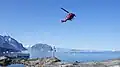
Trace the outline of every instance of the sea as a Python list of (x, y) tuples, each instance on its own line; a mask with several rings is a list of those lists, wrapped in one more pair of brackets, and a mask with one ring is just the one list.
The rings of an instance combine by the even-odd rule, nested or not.
[[(120, 52), (56, 52), (54, 55), (61, 60), (65, 62), (75, 62), (76, 61), (83, 62), (98, 61), (102, 61), (110, 59), (113, 59), (120, 58)], [(53, 52), (47, 52), (35, 51), (31, 51), (29, 52), (30, 54), (30, 58), (35, 58), (48, 57), (53, 56)], [(19, 64), (16, 64), (12, 65), (7, 66), (9, 67), (24, 67), (24, 65)]]

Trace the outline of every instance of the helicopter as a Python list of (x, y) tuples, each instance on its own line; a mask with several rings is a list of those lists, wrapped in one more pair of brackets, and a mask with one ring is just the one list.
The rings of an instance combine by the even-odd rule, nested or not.
[(68, 12), (66, 9), (62, 8), (61, 9), (67, 13), (68, 13), (68, 14), (64, 20), (61, 20), (62, 23), (68, 21), (68, 20), (72, 21), (73, 18), (77, 16), (73, 13)]

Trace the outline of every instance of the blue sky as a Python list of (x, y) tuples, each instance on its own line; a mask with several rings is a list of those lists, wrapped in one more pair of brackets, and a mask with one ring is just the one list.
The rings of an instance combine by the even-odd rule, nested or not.
[[(0, 0), (0, 34), (2, 35), (6, 35), (6, 33), (8, 34), (20, 42), (25, 46), (29, 45), (33, 45), (37, 43), (45, 43), (53, 46), (54, 44), (56, 47), (71, 48), (88, 49), (105, 50), (109, 50), (113, 49), (120, 50), (120, 8), (119, 10), (120, 4), (120, 0), (70, 0), (72, 1), (68, 0)], [(59, 8), (63, 7), (69, 11), (75, 13), (77, 17), (72, 21), (68, 21), (67, 23), (61, 23), (60, 21), (62, 18), (63, 20), (66, 15), (66, 13)]]

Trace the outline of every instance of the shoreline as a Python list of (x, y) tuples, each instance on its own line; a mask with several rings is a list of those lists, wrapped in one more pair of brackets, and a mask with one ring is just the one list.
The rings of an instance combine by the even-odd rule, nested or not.
[(0, 65), (3, 66), (8, 66), (12, 64), (22, 64), (26, 67), (31, 67), (32, 66), (39, 67), (43, 66), (41, 67), (117, 67), (115, 66), (120, 67), (120, 58), (112, 59), (105, 60), (103, 61), (98, 62), (100, 61), (98, 61), (94, 62), (96, 61), (88, 62), (76, 62), (78, 61), (74, 62), (63, 62), (59, 59), (55, 57), (45, 57), (47, 58), (42, 58), (28, 59), (14, 59), (6, 58), (2, 60), (0, 60)]

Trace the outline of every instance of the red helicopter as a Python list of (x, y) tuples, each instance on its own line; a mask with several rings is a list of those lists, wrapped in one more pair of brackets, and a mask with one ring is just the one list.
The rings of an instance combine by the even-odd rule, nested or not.
[(77, 16), (73, 13), (68, 12), (68, 11), (63, 8), (60, 8), (63, 10), (68, 13), (68, 14), (64, 20), (61, 20), (62, 23), (67, 21), (68, 20), (72, 21), (73, 18)]

